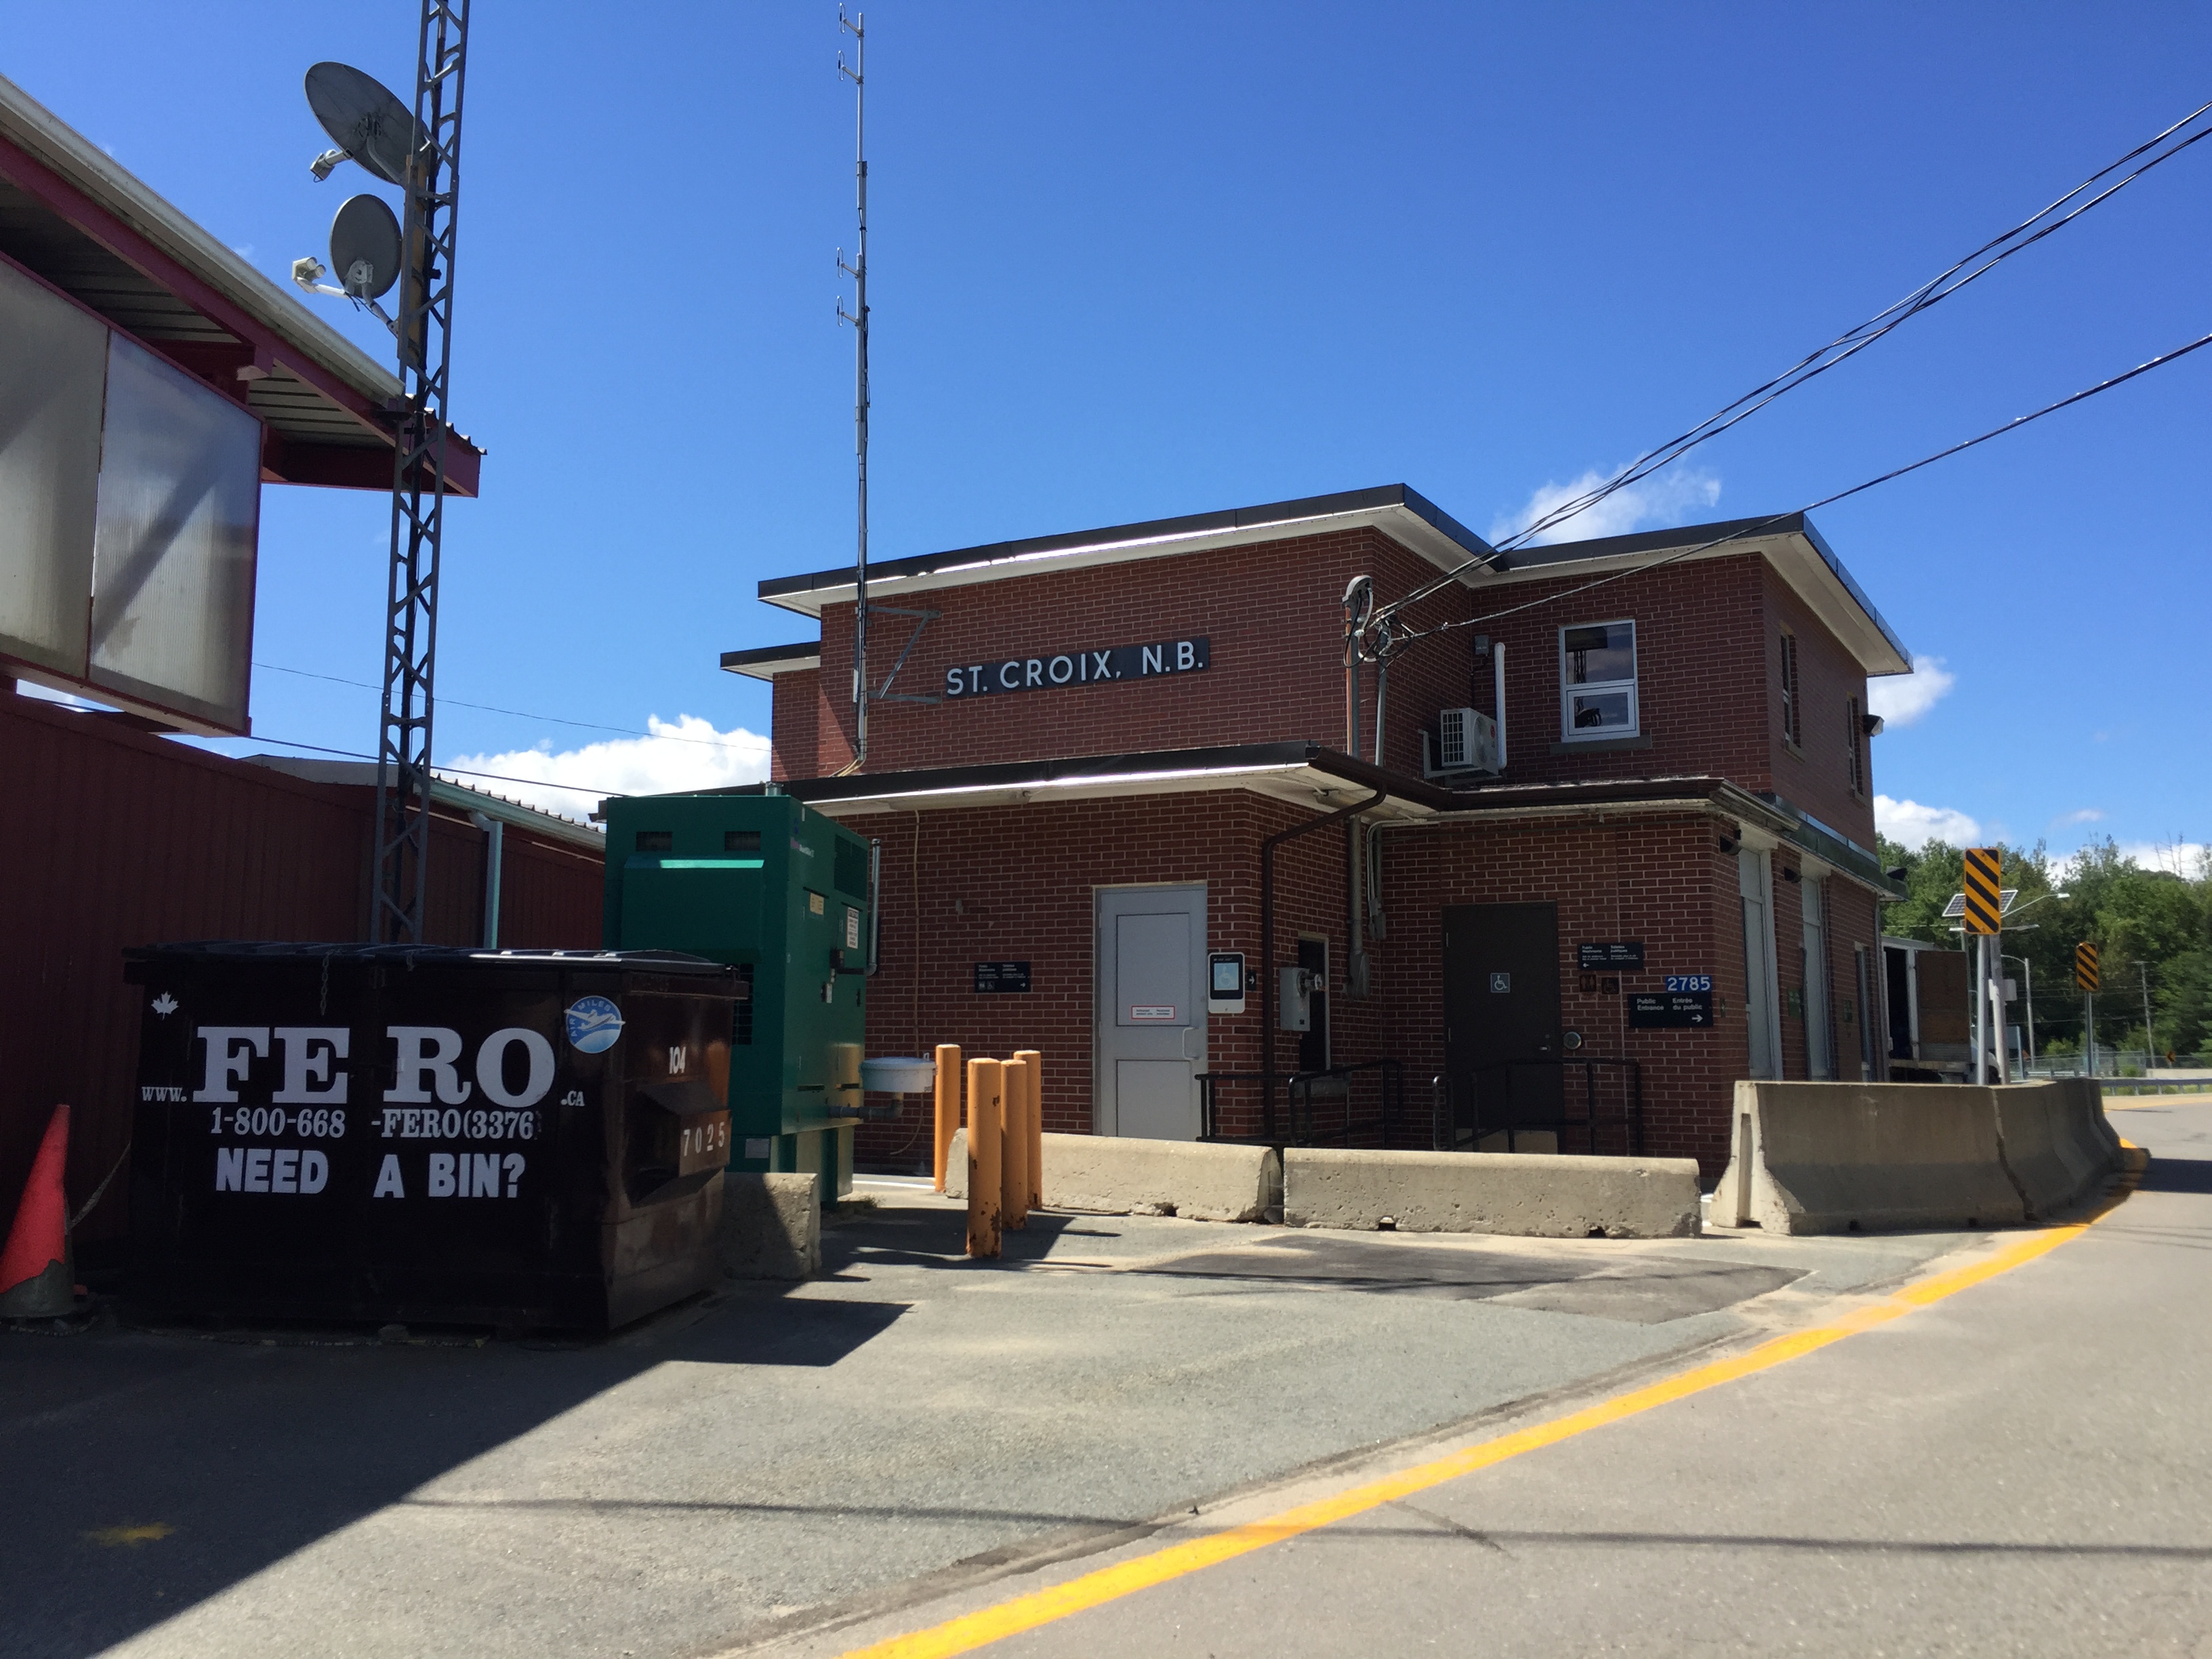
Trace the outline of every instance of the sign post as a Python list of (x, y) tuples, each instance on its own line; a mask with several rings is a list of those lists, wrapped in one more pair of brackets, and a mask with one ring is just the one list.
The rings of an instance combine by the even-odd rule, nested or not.
[[(2000, 983), (1992, 970), (1998, 965), (2002, 909), (2001, 849), (1983, 848), (1967, 849), (1964, 854), (1963, 924), (1966, 933), (1975, 939), (1978, 958), (1977, 984), (1978, 1083), (1985, 1079), (1989, 1066), (1990, 1038), (1993, 1030), (1996, 1039), (1998, 1079), (2009, 1084), (2009, 1057), (2003, 1037), (2003, 1011)], [(1995, 1015), (1990, 1012), (1993, 1000), (1996, 1004)]]
[(2101, 986), (2098, 949), (2093, 943), (2078, 943), (2075, 954), (2075, 981), (2084, 995), (2084, 1030), (2083, 1050), (2087, 1075), (2096, 1076), (2096, 1053), (2094, 1027), (2094, 995)]

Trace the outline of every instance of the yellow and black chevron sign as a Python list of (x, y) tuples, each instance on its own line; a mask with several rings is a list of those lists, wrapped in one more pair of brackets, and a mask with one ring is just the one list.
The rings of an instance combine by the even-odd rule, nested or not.
[(1998, 848), (1969, 848), (1964, 856), (1964, 928), (1969, 934), (1992, 935), (2002, 932), (2001, 857)]
[(2078, 944), (2075, 953), (2074, 975), (2077, 988), (2086, 992), (2094, 993), (2100, 988), (2100, 980), (2098, 950), (2094, 945), (2085, 942)]

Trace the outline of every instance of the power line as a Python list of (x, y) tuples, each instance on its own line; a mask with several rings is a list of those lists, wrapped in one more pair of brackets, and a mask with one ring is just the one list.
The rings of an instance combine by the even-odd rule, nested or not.
[(1647, 452), (1609, 481), (1566, 501), (1500, 544), (1501, 550), (1525, 544), (1543, 530), (1578, 514), (1621, 488), (1642, 479), (1887, 335), (1914, 315), (1940, 302), (2002, 263), (2103, 203), (2133, 180), (2212, 133), (2212, 125), (2200, 130), (2056, 219), (2050, 216), (2112, 172), (2150, 150), (2212, 109), (2209, 102), (2093, 174), (2070, 191), (1981, 246), (1881, 313), (1844, 334), (1678, 436)]
[(1794, 389), (1847, 360), (1916, 316), (2097, 206), (2148, 171), (2212, 134), (2212, 124), (2193, 133), (2056, 218), (2051, 216), (2116, 170), (2144, 155), (2212, 110), (2209, 101), (2094, 173), (2064, 195), (1966, 256), (1894, 303), (1717, 410), (1685, 432), (1647, 451), (1608, 480), (1565, 501), (1500, 543), (1491, 555), (1475, 556), (1419, 587), (1376, 614), (1381, 623), (1472, 571), (1492, 563), (1498, 555), (1528, 544), (1535, 536), (1679, 459), (1690, 450), (1743, 421)]
[[(743, 742), (728, 738), (701, 739), (590, 722), (471, 702), (450, 697), (440, 697), (439, 702), (447, 705), (589, 730), (604, 731), (653, 741), (678, 742), (719, 748), (732, 748), (763, 753), (771, 746), (766, 738)], [(377, 685), (256, 659), (253, 667), (371, 690), (381, 690)]]
[(1495, 621), (1563, 599), (1701, 554), (1727, 543), (1755, 536), (1787, 520), (1811, 513), (1923, 468), (2124, 384), (2212, 343), (2211, 332), (2179, 348), (1996, 428), (1792, 511), (1772, 515), (1706, 542), (1668, 552), (1658, 557), (1516, 606), (1459, 621), (1449, 621), (1425, 629), (1406, 629), (1401, 636), (1405, 643), (1449, 630)]

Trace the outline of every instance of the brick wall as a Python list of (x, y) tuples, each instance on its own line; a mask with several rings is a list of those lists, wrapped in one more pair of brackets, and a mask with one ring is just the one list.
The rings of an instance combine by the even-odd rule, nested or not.
[[(1559, 906), (1563, 1022), (1584, 1035), (1588, 1054), (1632, 1057), (1642, 1065), (1646, 1152), (1697, 1158), (1709, 1182), (1726, 1164), (1732, 1085), (1748, 1070), (1746, 971), (1735, 860), (1721, 844), (1737, 827), (1699, 812), (1665, 812), (1495, 823), (1453, 821), (1385, 830), (1381, 871), (1388, 936), (1369, 945), (1374, 981), (1364, 1000), (1346, 992), (1346, 832), (1332, 825), (1279, 849), (1275, 967), (1295, 963), (1300, 934), (1328, 940), (1334, 1056), (1340, 1064), (1389, 1056), (1401, 1061), (1414, 1124), (1425, 1123), (1428, 1079), (1443, 1066), (1442, 911), (1459, 904), (1547, 902)], [(881, 969), (869, 988), (869, 1052), (927, 1054), (939, 1042), (958, 1042), (971, 1057), (1035, 1047), (1046, 1055), (1046, 1127), (1058, 1132), (1088, 1133), (1092, 1124), (1094, 891), (1097, 886), (1203, 881), (1208, 890), (1208, 949), (1243, 951), (1260, 979), (1244, 1015), (1209, 1020), (1208, 1066), (1220, 1072), (1259, 1070), (1261, 1021), (1273, 1019), (1273, 974), (1259, 958), (1259, 848), (1262, 838), (1311, 815), (1243, 791), (986, 809), (878, 814), (843, 820), (883, 846)], [(1872, 896), (1838, 878), (1827, 882), (1832, 1018), (1843, 1077), (1858, 1076), (1853, 945), (1875, 941)], [(1721, 1020), (1712, 1031), (1629, 1030), (1624, 994), (1662, 988), (1667, 973), (1714, 973)], [(1774, 855), (1776, 956), (1782, 989), (1803, 988), (1802, 889), (1779, 873), (1799, 865), (1786, 848)], [(927, 1103), (914, 1100), (896, 1122), (864, 1127), (860, 1155), (872, 1164), (914, 1167), (928, 1156)], [(1574, 949), (1578, 941), (1643, 939), (1647, 969), (1623, 976), (1621, 997), (1582, 990)], [(1030, 962), (1034, 989), (1027, 995), (974, 994), (972, 963), (1008, 958)], [(1782, 1018), (1784, 1075), (1809, 1076), (1804, 1018)], [(1296, 1037), (1278, 1033), (1277, 1067), (1291, 1069)]]
[[(1870, 744), (1860, 738), (1864, 787), (1855, 793), (1850, 786), (1848, 736), (1850, 699), (1856, 698), (1862, 713), (1866, 708), (1866, 677), (1853, 657), (1771, 568), (1761, 571), (1771, 708), (1771, 789), (1869, 850), (1875, 846)], [(1802, 742), (1793, 750), (1782, 738), (1779, 678), (1780, 638), (1785, 628), (1798, 640), (1799, 692), (1802, 703), (1800, 727)]]
[[(1523, 783), (1705, 774), (1785, 795), (1861, 844), (1872, 846), (1871, 787), (1852, 798), (1844, 742), (1848, 698), (1864, 700), (1864, 680), (1850, 654), (1758, 556), (1746, 554), (1634, 574), (1584, 596), (1547, 602), (1589, 580), (1587, 574), (1438, 594), (1412, 613), (1419, 627), (1515, 611), (1416, 642), (1397, 657), (1388, 676), (1386, 764), (1419, 775), (1421, 732), (1442, 707), (1469, 705), (1495, 714), (1490, 666), (1474, 659), (1473, 638), (1485, 633), (1506, 646), (1509, 780)], [(1382, 601), (1431, 578), (1435, 568), (1377, 531), (1360, 530), (940, 589), (925, 599), (944, 614), (923, 632), (896, 689), (940, 693), (947, 666), (1062, 650), (1207, 635), (1213, 665), (1204, 672), (1141, 682), (1044, 689), (934, 705), (882, 704), (872, 713), (870, 772), (1285, 739), (1344, 745), (1340, 595), (1353, 574), (1372, 574)], [(1637, 622), (1641, 748), (1604, 750), (1561, 742), (1559, 629), (1625, 618)], [(850, 606), (824, 611), (823, 668), (777, 677), (774, 776), (826, 775), (850, 759)], [(1784, 750), (1779, 720), (1778, 640), (1785, 624), (1799, 636), (1804, 742), (1802, 757)], [(1376, 684), (1371, 665), (1361, 673), (1362, 750), (1371, 759)], [(875, 653), (887, 664), (904, 642), (907, 619), (881, 618)]]
[[(947, 667), (1009, 658), (1206, 635), (1212, 666), (1201, 672), (1139, 681), (1041, 689), (928, 705), (881, 704), (872, 712), (869, 773), (1058, 757), (1292, 739), (1344, 747), (1341, 597), (1352, 576), (1371, 573), (1384, 600), (1436, 575), (1436, 568), (1378, 532), (1363, 529), (939, 589), (899, 602), (943, 612), (921, 635), (894, 690), (941, 695)], [(814, 775), (834, 773), (851, 757), (851, 606), (825, 609), (819, 674), (778, 676), (777, 751), (785, 755), (783, 684), (791, 681), (794, 717), (805, 679), (813, 679)], [(1419, 775), (1418, 726), (1468, 694), (1464, 635), (1419, 648), (1390, 673), (1389, 764)], [(872, 623), (872, 672), (877, 681), (904, 643), (910, 619), (883, 616)], [(1454, 587), (1415, 610), (1413, 619), (1424, 624), (1468, 614), (1469, 594)], [(1364, 676), (1362, 721), (1370, 757), (1375, 679)], [(792, 722), (792, 753), (806, 739), (802, 716)]]
[[(1405, 1060), (1408, 1076), (1425, 1079), (1444, 1066), (1442, 914), (1449, 906), (1546, 902), (1558, 905), (1563, 1024), (1584, 1035), (1586, 1054), (1632, 1058), (1642, 1066), (1645, 1150), (1650, 1155), (1697, 1158), (1708, 1182), (1726, 1164), (1732, 1084), (1747, 1070), (1742, 939), (1735, 858), (1717, 850), (1726, 824), (1700, 814), (1680, 813), (1605, 822), (1544, 820), (1491, 825), (1453, 822), (1384, 832), (1382, 877), (1389, 938), (1375, 950), (1376, 1005), (1386, 1011), (1386, 1038)], [(1714, 1030), (1630, 1030), (1626, 1023), (1626, 993), (1662, 989), (1665, 974), (1712, 972), (1725, 1010)], [(1647, 969), (1622, 975), (1621, 997), (1581, 991), (1575, 946), (1581, 941), (1642, 939)]]
[[(1241, 790), (1194, 794), (988, 809), (878, 814), (841, 820), (883, 846), (879, 970), (868, 987), (868, 1052), (927, 1054), (938, 1042), (957, 1042), (971, 1058), (1035, 1047), (1045, 1055), (1045, 1127), (1060, 1133), (1091, 1130), (1095, 888), (1152, 883), (1206, 883), (1209, 950), (1241, 951), (1260, 966), (1259, 845), (1264, 836), (1310, 818), (1310, 812)], [(1333, 826), (1284, 844), (1277, 854), (1277, 962), (1295, 963), (1300, 933), (1328, 938), (1333, 990), (1340, 994), (1346, 949), (1345, 832)], [(1245, 1015), (1210, 1018), (1207, 1064), (1217, 1071), (1257, 1071), (1262, 1011), (1273, 998), (1253, 994)], [(928, 1157), (927, 1103), (906, 1102), (898, 1123), (863, 1128), (862, 1159), (908, 1164)], [(1338, 1057), (1370, 1057), (1377, 1041), (1374, 1004), (1348, 1004), (1336, 994)], [(1030, 961), (1033, 990), (1028, 994), (975, 994), (972, 963), (997, 958)], [(1278, 1066), (1287, 1066), (1295, 1050), (1279, 1047)]]
[[(817, 775), (820, 770), (817, 742), (818, 715), (822, 703), (819, 669), (791, 671), (776, 675), (772, 681), (770, 777), (778, 781)], [(846, 654), (849, 675), (849, 644)]]

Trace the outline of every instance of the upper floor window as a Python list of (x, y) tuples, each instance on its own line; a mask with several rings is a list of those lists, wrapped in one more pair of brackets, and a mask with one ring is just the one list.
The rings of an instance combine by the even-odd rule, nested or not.
[(1802, 746), (1801, 714), (1802, 708), (1798, 668), (1798, 644), (1794, 634), (1784, 629), (1780, 635), (1780, 668), (1782, 730), (1785, 740), (1791, 744)]
[(1562, 738), (1565, 740), (1632, 737), (1639, 734), (1634, 623), (1626, 620), (1598, 624), (1561, 628)]
[(1851, 697), (1848, 702), (1849, 729), (1848, 732), (1850, 785), (1853, 794), (1863, 796), (1866, 793), (1865, 740), (1867, 734), (1859, 697)]

